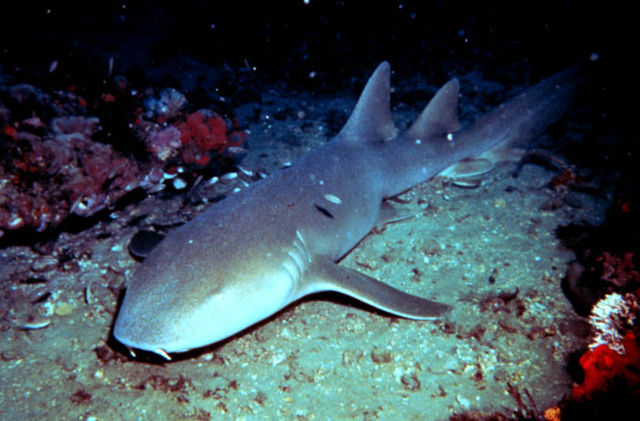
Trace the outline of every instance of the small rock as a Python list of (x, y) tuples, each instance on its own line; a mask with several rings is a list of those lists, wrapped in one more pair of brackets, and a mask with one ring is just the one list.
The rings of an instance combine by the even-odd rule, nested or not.
[(61, 302), (56, 305), (55, 314), (59, 316), (66, 316), (72, 313), (72, 312), (74, 308), (70, 303), (65, 302)]
[(466, 410), (470, 409), (471, 405), (471, 403), (469, 400), (458, 394), (457, 396), (456, 394), (456, 399), (462, 408)]
[(32, 263), (31, 269), (35, 272), (43, 272), (55, 268), (58, 264), (58, 259), (51, 255), (46, 255), (38, 258)]

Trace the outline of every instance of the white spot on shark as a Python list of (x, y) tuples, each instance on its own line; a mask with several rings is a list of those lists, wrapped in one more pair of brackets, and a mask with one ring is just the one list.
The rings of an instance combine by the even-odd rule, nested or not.
[(332, 203), (337, 204), (342, 204), (342, 200), (338, 197), (332, 194), (325, 194), (324, 197), (326, 200)]

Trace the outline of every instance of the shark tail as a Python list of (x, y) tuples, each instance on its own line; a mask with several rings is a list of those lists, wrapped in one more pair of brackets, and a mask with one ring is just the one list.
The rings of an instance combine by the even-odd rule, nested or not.
[(487, 150), (497, 147), (525, 146), (527, 142), (542, 134), (549, 125), (557, 121), (569, 107), (579, 87), (584, 81), (584, 73), (581, 65), (576, 65), (541, 81), (512, 99), (505, 102), (483, 116), (467, 129), (468, 136), (475, 138), (484, 138), (490, 143), (482, 146)]

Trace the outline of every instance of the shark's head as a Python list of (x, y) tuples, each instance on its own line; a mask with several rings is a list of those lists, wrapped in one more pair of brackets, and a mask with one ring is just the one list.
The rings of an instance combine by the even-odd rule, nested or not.
[[(126, 292), (114, 326), (113, 334), (116, 339), (130, 349), (137, 349), (154, 352), (166, 358), (168, 353), (182, 352), (201, 347), (220, 341), (252, 325), (277, 311), (288, 303), (287, 299), (290, 289), (285, 283), (290, 282), (280, 273), (272, 273), (260, 278), (230, 279), (218, 290), (205, 292), (198, 288), (188, 291), (177, 282), (167, 282), (167, 288), (148, 288), (142, 293), (140, 278), (136, 278)], [(260, 287), (271, 283), (271, 288)]]
[[(175, 243), (171, 235), (158, 246), (138, 269), (129, 283), (115, 322), (113, 332), (114, 337), (131, 350), (136, 349), (153, 352), (167, 358), (169, 353), (178, 353), (205, 346), (222, 340), (273, 314), (291, 302), (293, 278), (270, 253), (250, 252), (240, 257), (212, 254), (209, 249), (203, 257), (198, 250), (188, 250), (188, 245), (177, 250), (172, 244), (189, 244), (183, 242)], [(206, 264), (199, 264), (206, 259)]]

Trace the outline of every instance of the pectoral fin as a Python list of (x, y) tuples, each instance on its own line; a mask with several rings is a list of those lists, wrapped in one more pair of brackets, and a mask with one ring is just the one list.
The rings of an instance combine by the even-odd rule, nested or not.
[(450, 306), (424, 299), (420, 297), (403, 292), (357, 271), (336, 264), (327, 258), (315, 258), (305, 275), (311, 290), (301, 295), (313, 292), (328, 291), (335, 291), (349, 296), (386, 312), (399, 316), (411, 319), (426, 320), (437, 318), (450, 309)]

